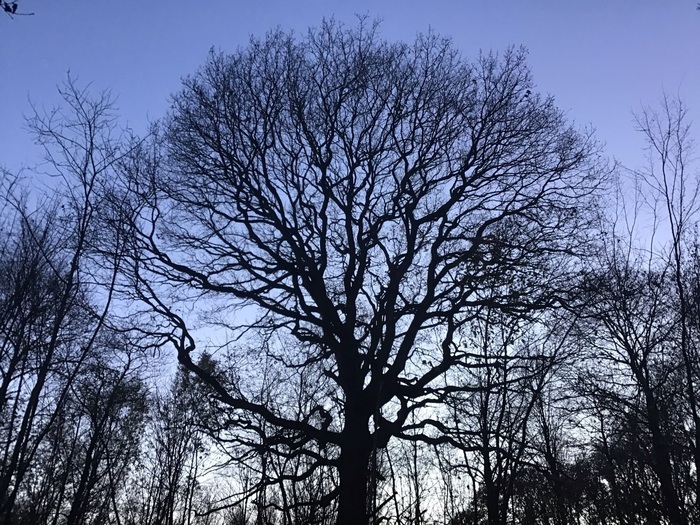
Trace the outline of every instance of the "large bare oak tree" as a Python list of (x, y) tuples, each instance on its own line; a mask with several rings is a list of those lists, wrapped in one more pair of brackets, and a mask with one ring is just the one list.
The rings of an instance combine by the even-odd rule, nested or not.
[[(214, 53), (197, 73), (187, 78), (156, 138), (126, 170), (123, 220), (133, 229), (132, 274), (134, 289), (158, 319), (154, 332), (176, 345), (180, 362), (212, 388), (218, 403), (230, 414), (220, 425), (283, 456), (306, 456), (306, 470), (286, 474), (302, 481), (322, 467), (337, 473), (336, 486), (324, 498), (337, 501), (339, 525), (367, 523), (373, 452), (395, 439), (449, 440), (449, 422), (436, 408), (460, 386), (449, 381), (454, 369), (479, 365), (459, 339), (464, 327), (486, 307), (521, 315), (560, 303), (591, 225), (591, 208), (602, 179), (594, 140), (570, 126), (551, 99), (535, 93), (523, 50), (465, 60), (449, 41), (431, 34), (419, 36), (413, 44), (387, 43), (378, 36), (376, 26), (363, 21), (353, 29), (329, 21), (302, 37), (277, 31), (230, 55)], [(227, 339), (204, 367), (197, 356), (205, 337), (218, 338)], [(193, 329), (209, 321), (218, 327), (212, 336)]]

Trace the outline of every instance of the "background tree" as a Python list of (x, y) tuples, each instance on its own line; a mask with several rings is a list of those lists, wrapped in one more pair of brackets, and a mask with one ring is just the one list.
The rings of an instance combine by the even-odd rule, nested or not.
[(623, 211), (608, 225), (595, 269), (587, 276), (579, 326), (579, 336), (589, 355), (578, 387), (585, 400), (580, 413), (588, 413), (595, 425), (590, 429), (593, 447), (589, 452), (607, 485), (613, 514), (620, 523), (692, 523), (697, 521), (697, 368), (698, 359), (694, 335), (692, 299), (694, 256), (692, 247), (696, 233), (698, 184), (692, 169), (693, 145), (686, 109), (680, 101), (664, 97), (658, 110), (646, 109), (637, 116), (637, 123), (645, 139), (649, 165), (644, 169), (632, 172), (636, 202), (623, 200)]
[(202, 489), (201, 476), (203, 472), (202, 459), (206, 452), (204, 437), (200, 429), (202, 413), (200, 396), (202, 392), (193, 385), (192, 378), (181, 370), (177, 370), (170, 387), (166, 392), (155, 392), (142, 444), (142, 450), (137, 463), (130, 476), (130, 489), (126, 495), (124, 523), (148, 525), (184, 525), (195, 521), (197, 513), (204, 510), (199, 506)]
[[(112, 168), (123, 153), (115, 128), (112, 101), (106, 93), (93, 98), (69, 79), (60, 91), (66, 105), (48, 112), (36, 110), (28, 125), (46, 154), (44, 169), (58, 181), (50, 197), (23, 195), (17, 180), (3, 172), (3, 184), (10, 183), (2, 199), (3, 233), (0, 250), (0, 304), (0, 469), (0, 521), (11, 523), (60, 522), (68, 513), (75, 524), (93, 520), (98, 507), (111, 514), (133, 450), (130, 438), (137, 436), (144, 398), (142, 381), (134, 372), (133, 341), (109, 321), (113, 286), (117, 274), (119, 247), (118, 238), (99, 236), (96, 217), (100, 204), (97, 189), (112, 173)], [(112, 243), (109, 252), (114, 258), (95, 260), (98, 237), (101, 243)]]
[[(647, 186), (654, 208), (654, 212), (660, 214), (659, 234), (670, 237), (669, 243), (659, 253), (663, 270), (671, 280), (678, 325), (677, 355), (681, 366), (677, 384), (684, 389), (686, 413), (682, 424), (688, 431), (686, 444), (693, 460), (696, 473), (700, 467), (700, 406), (698, 396), (700, 384), (700, 353), (698, 349), (698, 332), (691, 313), (695, 310), (693, 304), (693, 268), (697, 263), (695, 247), (697, 243), (697, 214), (700, 209), (700, 183), (695, 165), (696, 146), (691, 131), (691, 124), (685, 104), (678, 98), (672, 98), (664, 94), (659, 109), (645, 108), (637, 117), (638, 128), (646, 140), (648, 157), (648, 169), (636, 172)], [(700, 500), (700, 476), (696, 474), (693, 484), (693, 492), (696, 505)]]
[(471, 350), (472, 366), (453, 382), (464, 387), (448, 401), (454, 421), (454, 430), (450, 435), (453, 446), (464, 453), (464, 460), (457, 466), (481, 491), (474, 495), (484, 507), (484, 523), (499, 525), (508, 523), (512, 518), (514, 511), (511, 500), (515, 493), (515, 486), (523, 470), (533, 462), (533, 449), (538, 441), (536, 428), (537, 410), (542, 406), (544, 394), (562, 364), (574, 357), (568, 337), (572, 321), (563, 315), (554, 316), (550, 313), (539, 318), (530, 314), (526, 319), (489, 309), (469, 326), (465, 344)]

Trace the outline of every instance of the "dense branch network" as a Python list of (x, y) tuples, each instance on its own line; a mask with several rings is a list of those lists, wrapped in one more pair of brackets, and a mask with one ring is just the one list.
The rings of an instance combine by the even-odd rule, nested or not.
[[(585, 203), (592, 202), (600, 182), (592, 138), (569, 127), (550, 99), (535, 95), (522, 51), (510, 50), (501, 57), (483, 55), (474, 63), (465, 62), (448, 41), (432, 35), (420, 36), (414, 44), (389, 44), (378, 39), (375, 26), (346, 30), (331, 21), (301, 40), (279, 31), (233, 55), (213, 54), (200, 72), (186, 80), (155, 147), (143, 153), (126, 185), (142, 188), (128, 220), (135, 234), (133, 273), (140, 299), (170, 324), (180, 361), (212, 387), (222, 405), (260, 417), (268, 426), (296, 435), (286, 446), (311, 454), (310, 446), (321, 447), (328, 463), (340, 471), (340, 510), (364, 506), (364, 491), (343, 494), (343, 487), (366, 485), (366, 465), (372, 449), (385, 447), (410, 419), (444, 403), (447, 396), (467, 386), (447, 383), (448, 372), (475, 364), (464, 343), (464, 330), (487, 309), (518, 317), (549, 308), (564, 300), (570, 275), (591, 226)], [(212, 302), (219, 323), (233, 335), (223, 346), (227, 356), (216, 373), (202, 369), (195, 360), (196, 337), (178, 307), (200, 297)], [(277, 382), (247, 375), (247, 346), (259, 348)], [(310, 380), (322, 387), (300, 395), (293, 404), (272, 401), (286, 398), (278, 383)], [(446, 422), (413, 426), (413, 436), (442, 441)], [(231, 318), (233, 310), (252, 312), (258, 312)]]

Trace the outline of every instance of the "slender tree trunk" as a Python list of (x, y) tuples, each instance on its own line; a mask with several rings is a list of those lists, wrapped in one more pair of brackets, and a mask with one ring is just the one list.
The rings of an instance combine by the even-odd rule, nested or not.
[(673, 483), (673, 478), (672, 467), (668, 457), (668, 446), (659, 443), (655, 438), (653, 448), (653, 453), (656, 473), (659, 478), (660, 488), (667, 517), (672, 525), (688, 525), (688, 520), (683, 511), (681, 502)]
[(647, 405), (647, 413), (652, 439), (652, 447), (653, 467), (659, 479), (660, 490), (666, 515), (672, 525), (688, 525), (688, 520), (685, 513), (673, 479), (673, 470), (669, 445), (670, 438), (663, 430), (658, 407), (652, 393), (647, 388), (645, 392)]
[[(688, 402), (694, 426), (694, 442), (690, 445), (696, 469), (694, 492), (695, 490), (696, 501), (700, 501), (700, 413), (698, 409), (698, 399), (695, 387), (697, 364), (697, 355), (692, 355), (690, 345), (688, 306), (685, 285), (685, 279), (683, 275), (680, 249), (678, 246), (675, 250), (675, 279), (679, 298), (681, 331), (681, 348), (687, 385), (686, 390)], [(678, 239), (676, 245), (681, 244)]]
[[(498, 486), (497, 485), (492, 478), (492, 470), (490, 464), (490, 459), (485, 461), (485, 478), (484, 482), (485, 486), (485, 493), (487, 513), (487, 521), (488, 525), (501, 525), (501, 518)], [(488, 478), (486, 475), (488, 471)]]

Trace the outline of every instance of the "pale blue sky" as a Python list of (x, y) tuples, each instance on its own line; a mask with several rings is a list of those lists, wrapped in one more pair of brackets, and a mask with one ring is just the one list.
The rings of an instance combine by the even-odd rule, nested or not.
[(694, 0), (446, 0), (416, 1), (381, 0), (348, 2), (311, 0), (195, 0), (120, 0), (19, 0), (20, 11), (34, 11), (35, 15), (11, 19), (0, 12), (0, 30), (3, 46), (0, 55), (0, 164), (13, 171), (36, 162), (38, 152), (23, 128), (23, 114), (30, 113), (29, 98), (38, 105), (50, 106), (59, 102), (55, 87), (65, 79), (68, 70), (83, 83), (91, 82), (95, 90), (108, 88), (120, 98), (118, 104), (123, 120), (138, 131), (144, 131), (147, 120), (162, 117), (168, 106), (169, 95), (178, 89), (180, 78), (198, 69), (212, 46), (227, 51), (246, 44), (250, 34), (259, 35), (276, 26), (301, 32), (329, 16), (354, 25), (356, 13), (382, 19), (381, 34), (388, 40), (412, 40), (417, 33), (431, 29), (452, 39), (466, 57), (476, 56), (480, 50), (502, 50), (511, 45), (524, 45), (531, 52), (529, 61), (539, 90), (554, 95), (559, 106), (578, 124), (595, 126), (598, 138), (607, 144), (606, 152), (630, 165), (642, 165), (641, 138), (635, 133), (632, 112), (643, 104), (656, 104), (663, 91), (681, 95), (695, 115), (700, 115), (700, 15)]

